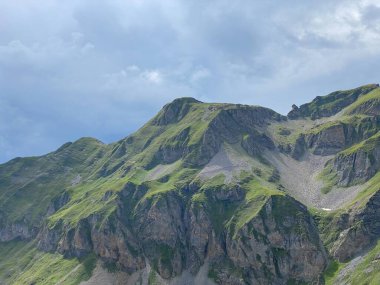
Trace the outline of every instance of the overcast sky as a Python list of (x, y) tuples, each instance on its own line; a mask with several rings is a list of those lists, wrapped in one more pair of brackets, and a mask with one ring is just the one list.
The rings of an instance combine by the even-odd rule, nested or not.
[(291, 0), (287, 1), (219, 0), (172, 1), (168, 0), (109, 0), (105, 1), (87, 0), (0, 0), (0, 163), (15, 157), (44, 154), (55, 149), (67, 141), (72, 141), (84, 136), (93, 136), (107, 143), (123, 138), (140, 127), (166, 103), (178, 97), (190, 96), (206, 102), (228, 102), (263, 105), (284, 114), (288, 112), (292, 103), (301, 104), (309, 101), (316, 96), (369, 83), (380, 82), (380, 0), (330, 1)]

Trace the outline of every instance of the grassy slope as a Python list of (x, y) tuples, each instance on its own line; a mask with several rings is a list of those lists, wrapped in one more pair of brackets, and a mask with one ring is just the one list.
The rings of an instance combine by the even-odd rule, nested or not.
[(367, 153), (368, 153), (374, 150), (374, 148), (380, 145), (380, 132), (377, 132), (376, 134), (365, 140), (351, 147), (344, 150), (337, 155), (341, 155), (346, 156), (357, 152), (360, 151)]
[(341, 208), (331, 212), (318, 209), (311, 209), (312, 214), (315, 216), (318, 221), (321, 237), (326, 247), (329, 248), (332, 243), (337, 239), (340, 233), (335, 227), (336, 221), (338, 221), (341, 216), (350, 212), (351, 211), (357, 211), (364, 207), (371, 197), (379, 190), (380, 180), (380, 173), (378, 173), (366, 183), (364, 188), (354, 199), (343, 206)]
[(326, 285), (343, 284), (358, 284), (375, 285), (379, 284), (380, 276), (380, 241), (378, 241), (377, 245), (364, 256), (355, 266), (351, 266), (350, 262), (346, 263), (340, 263), (335, 261), (331, 262), (329, 267), (324, 274)]
[[(162, 146), (175, 146), (179, 143), (183, 143), (190, 147), (198, 144), (212, 119), (214, 119), (222, 109), (228, 108), (232, 106), (225, 104), (223, 104), (189, 103), (191, 104), (189, 111), (184, 118), (177, 123), (166, 125), (156, 125), (152, 124), (155, 118), (150, 121), (134, 134), (132, 135), (130, 139), (132, 143), (129, 147), (133, 162), (144, 167), (149, 164), (154, 160), (154, 156)], [(189, 129), (188, 138), (184, 141), (180, 141), (176, 138), (182, 133)], [(159, 113), (156, 117), (161, 115)]]
[[(340, 157), (349, 156), (360, 151), (371, 155), (372, 151), (378, 146), (380, 145), (380, 132), (378, 132), (369, 138), (358, 143), (338, 153), (335, 157)], [(324, 186), (321, 190), (324, 194), (328, 193), (335, 186), (337, 182), (337, 173), (332, 170), (331, 161), (329, 162), (319, 175), (319, 179), (320, 179), (324, 182)]]
[[(317, 221), (318, 226), (320, 230), (320, 235), (323, 242), (327, 249), (331, 248), (333, 242), (337, 240), (340, 234), (340, 230), (336, 227), (341, 216), (350, 212), (359, 210), (365, 206), (368, 201), (375, 193), (379, 191), (380, 179), (380, 173), (378, 173), (366, 183), (367, 186), (351, 201), (338, 210), (331, 212), (327, 212), (323, 210), (311, 209), (311, 211)], [(380, 254), (380, 239), (378, 245), (371, 250), (364, 258), (359, 265), (354, 267), (355, 270), (349, 272), (343, 280), (348, 283), (344, 284), (376, 284), (380, 278), (379, 272), (380, 268), (380, 262), (378, 258)], [(327, 285), (337, 284), (335, 279), (346, 270), (350, 263), (340, 263), (334, 260), (332, 260), (329, 267), (325, 270), (324, 277)]]
[(321, 114), (328, 114), (333, 115), (349, 105), (349, 101), (350, 102), (354, 101), (358, 94), (368, 92), (377, 87), (372, 84), (362, 86), (354, 89), (341, 91), (337, 91), (329, 94), (325, 96), (319, 96), (309, 103), (301, 105), (300, 108), (301, 114), (305, 117)]
[[(209, 123), (218, 113), (222, 109), (229, 105), (221, 104), (200, 104), (194, 103), (189, 113), (180, 123), (167, 126), (155, 126), (149, 123), (132, 136), (134, 142), (124, 149), (127, 139), (111, 145), (104, 145), (95, 139), (85, 138), (71, 144), (67, 144), (56, 151), (45, 156), (16, 159), (0, 166), (0, 208), (8, 222), (23, 221), (26, 217), (29, 221), (38, 223), (45, 214), (51, 201), (59, 196), (65, 191), (70, 194), (71, 200), (64, 208), (50, 218), (51, 225), (61, 219), (65, 220), (69, 224), (76, 224), (79, 220), (95, 212), (100, 212), (107, 215), (114, 210), (115, 206), (112, 202), (116, 196), (112, 195), (105, 203), (102, 199), (107, 191), (120, 191), (129, 179), (141, 184), (144, 175), (149, 172), (142, 168), (147, 164), (162, 145), (177, 143), (174, 139), (183, 129), (190, 128), (188, 145), (195, 144), (200, 140)], [(157, 190), (170, 188), (174, 182), (172, 178), (168, 183), (158, 183), (150, 185)], [(72, 181), (79, 175), (83, 178), (78, 185), (73, 185)], [(133, 165), (133, 169), (125, 176), (125, 166)], [(207, 111), (209, 107), (213, 108), (212, 112)]]
[[(161, 115), (160, 113), (134, 134), (124, 140), (127, 144), (125, 153), (121, 156), (116, 158), (111, 162), (103, 162), (103, 164), (112, 164), (117, 165), (122, 161), (122, 166), (107, 176), (103, 177), (90, 176), (88, 180), (74, 187), (70, 187), (68, 191), (71, 197), (71, 201), (49, 219), (50, 226), (54, 226), (58, 221), (62, 220), (67, 224), (74, 226), (80, 220), (95, 212), (101, 213), (106, 217), (110, 215), (116, 208), (114, 201), (117, 196), (116, 193), (123, 189), (123, 187), (129, 180), (137, 185), (144, 184), (150, 189), (142, 199), (149, 199), (158, 197), (166, 192), (175, 190), (181, 188), (180, 186), (194, 180), (200, 168), (184, 166), (181, 160), (177, 161), (175, 167), (166, 175), (164, 180), (160, 179), (156, 179), (152, 181), (147, 181), (149, 176), (159, 167), (158, 162), (152, 167), (149, 166), (154, 159), (156, 153), (163, 147), (175, 147), (176, 144), (181, 143), (186, 144), (190, 149), (200, 143), (210, 123), (222, 110), (238, 108), (238, 105), (226, 104), (189, 103), (190, 107), (188, 113), (179, 122), (166, 125), (160, 125), (154, 124), (155, 119)], [(178, 141), (176, 138), (187, 129), (189, 134), (184, 141)], [(110, 192), (114, 193), (105, 202), (103, 198), (106, 192)], [(128, 172), (124, 170), (130, 165)], [(125, 143), (120, 140), (119, 145)]]
[(345, 279), (353, 284), (363, 284), (374, 285), (379, 284), (380, 276), (380, 261), (379, 257), (380, 253), (380, 242), (378, 242), (377, 246), (374, 248), (365, 256), (363, 261), (357, 266), (353, 272), (348, 275)]
[[(0, 166), (0, 209), (7, 218), (8, 221), (18, 221), (26, 219), (32, 223), (38, 223), (46, 212), (48, 207), (52, 200), (60, 195), (72, 185), (72, 181), (79, 175), (82, 177), (86, 177), (96, 159), (96, 155), (100, 155), (105, 146), (98, 141), (93, 139), (85, 138), (71, 144), (67, 144), (56, 151), (45, 156), (25, 158), (17, 158), (7, 163)], [(34, 204), (38, 201), (38, 205)]]
[(81, 281), (89, 279), (94, 268), (96, 260), (94, 256), (88, 256), (82, 260), (74, 259), (65, 259), (62, 255), (55, 253), (47, 253), (38, 251), (35, 247), (33, 243), (27, 243), (19, 241), (13, 241), (6, 243), (0, 243), (0, 284), (12, 284), (17, 285), (34, 284), (39, 285), (62, 284), (75, 285), (80, 283)]
[(275, 196), (284, 196), (284, 192), (277, 190), (273, 185), (269, 185), (260, 181), (261, 180), (253, 179), (244, 186), (246, 190), (246, 194), (244, 203), (237, 208), (231, 219), (227, 222), (227, 226), (236, 234), (240, 229), (254, 218), (259, 213), (262, 208), (266, 203), (270, 197)]
[[(335, 228), (337, 223), (342, 215), (354, 210), (355, 211), (365, 206), (372, 195), (379, 191), (380, 179), (380, 173), (378, 173), (368, 181), (362, 191), (351, 201), (336, 211), (328, 212), (323, 210), (311, 209), (311, 211), (318, 221), (321, 237), (326, 247), (329, 249), (333, 242), (338, 238), (340, 233), (339, 229)], [(344, 284), (377, 284), (380, 279), (379, 271), (380, 267), (380, 262), (377, 260), (380, 253), (380, 244), (373, 248), (355, 268), (346, 275), (344, 279), (339, 279), (339, 282), (348, 282)], [(345, 108), (341, 114), (332, 120), (310, 128), (309, 133), (317, 133), (329, 127), (340, 124), (349, 124), (357, 126), (363, 121), (370, 117), (356, 112), (362, 104), (380, 100), (380, 89), (378, 88), (360, 97), (352, 104)], [(369, 138), (344, 150), (336, 155), (349, 155), (358, 151), (362, 151), (369, 152), (379, 144), (379, 131)], [(340, 263), (333, 260), (325, 272), (324, 277), (327, 285), (336, 284), (338, 275), (346, 271), (350, 263)], [(325, 182), (326, 187), (322, 191), (329, 191), (336, 183), (334, 173), (329, 172), (328, 166), (320, 176)]]
[[(336, 154), (336, 156), (345, 156), (350, 155), (359, 151), (370, 152), (380, 143), (380, 134), (376, 128), (370, 127), (371, 123), (367, 120), (372, 117), (364, 114), (358, 114), (353, 111), (370, 100), (380, 100), (380, 88), (377, 88), (372, 91), (359, 97), (354, 103), (343, 109), (342, 114), (333, 120), (322, 123), (310, 128), (305, 134), (317, 134), (328, 128), (339, 125), (349, 125), (356, 129), (361, 128), (365, 130), (363, 134), (365, 136), (373, 135), (367, 139), (355, 144)], [(336, 174), (331, 169), (331, 165), (327, 164), (325, 169), (320, 173), (319, 178), (324, 181), (325, 186), (320, 190), (324, 193), (328, 193), (333, 187), (337, 183), (336, 178)]]
[(360, 106), (370, 103), (371, 104), (379, 104), (380, 100), (380, 88), (377, 88), (372, 91), (368, 93), (363, 96), (360, 96), (354, 103), (347, 107), (344, 111), (345, 114), (349, 114), (350, 115), (356, 113)]

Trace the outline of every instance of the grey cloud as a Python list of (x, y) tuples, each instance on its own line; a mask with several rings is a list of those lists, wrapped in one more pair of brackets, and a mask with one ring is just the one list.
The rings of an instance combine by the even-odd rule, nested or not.
[(54, 149), (66, 141), (85, 136), (93, 136), (108, 142), (124, 137), (139, 127), (159, 110), (162, 105), (177, 97), (192, 96), (204, 101), (233, 102), (265, 105), (285, 114), (293, 102), (299, 104), (334, 90), (353, 87), (370, 82), (377, 82), (380, 74), (376, 65), (380, 58), (379, 22), (375, 12), (380, 9), (377, 1), (306, 1), (294, 0), (283, 3), (277, 1), (219, 0), (185, 1), (133, 0), (89, 1), (52, 1), (42, 6), (39, 1), (26, 1), (16, 0), (0, 3), (0, 70), (0, 161), (5, 161), (15, 156), (41, 154)]

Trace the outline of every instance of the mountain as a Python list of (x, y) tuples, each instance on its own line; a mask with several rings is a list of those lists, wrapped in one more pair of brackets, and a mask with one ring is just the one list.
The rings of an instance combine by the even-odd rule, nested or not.
[(164, 106), (160, 112), (135, 133), (115, 143), (105, 144), (93, 138), (84, 138), (65, 144), (56, 151), (40, 157), (16, 158), (0, 166), (0, 284), (301, 284), (378, 284), (380, 277), (380, 132), (380, 85), (372, 84), (351, 90), (339, 91), (317, 97), (310, 103), (293, 107), (286, 117), (264, 107), (235, 104), (203, 103), (192, 98), (179, 98)]

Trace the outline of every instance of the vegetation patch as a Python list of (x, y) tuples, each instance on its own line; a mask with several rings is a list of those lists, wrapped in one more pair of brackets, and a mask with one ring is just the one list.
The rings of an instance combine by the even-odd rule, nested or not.
[(365, 206), (368, 201), (376, 192), (380, 191), (379, 184), (380, 186), (380, 172), (379, 172), (373, 177), (365, 184), (366, 186), (355, 198), (355, 199), (343, 207), (345, 208), (361, 208)]
[(347, 156), (351, 155), (360, 151), (370, 154), (375, 148), (380, 146), (380, 132), (377, 132), (376, 134), (367, 139), (344, 150), (337, 155)]
[(324, 273), (325, 285), (342, 284), (356, 284), (377, 285), (380, 279), (380, 242), (378, 242), (376, 246), (369, 251), (363, 258), (358, 261), (353, 261), (346, 263), (340, 263), (334, 260), (330, 264)]
[(342, 209), (334, 211), (327, 211), (319, 209), (313, 209), (309, 209), (309, 210), (317, 224), (322, 242), (327, 249), (331, 249), (334, 242), (338, 239), (340, 234), (343, 229), (341, 225), (342, 225), (345, 218), (348, 217), (346, 210)]
[(266, 183), (260, 179), (252, 178), (240, 186), (246, 191), (244, 202), (238, 207), (229, 221), (228, 220), (227, 226), (234, 235), (235, 236), (242, 227), (248, 223), (255, 217), (256, 217), (262, 208), (271, 196), (282, 196), (286, 194), (276, 189), (273, 184)]
[(380, 102), (380, 88), (377, 88), (372, 91), (364, 95), (359, 97), (357, 101), (352, 104), (348, 107), (346, 108), (345, 113), (348, 114), (352, 114), (356, 113), (356, 111), (360, 109), (360, 107), (368, 103), (377, 104), (379, 104)]
[(37, 250), (33, 243), (27, 243), (19, 241), (13, 241), (6, 243), (0, 243), (0, 283), (7, 284), (23, 285), (28, 284), (45, 285), (64, 284), (75, 285), (90, 278), (96, 263), (96, 259), (94, 255), (89, 255), (81, 260), (75, 258), (71, 259), (65, 259), (62, 255), (55, 253), (47, 253)]
[(322, 180), (324, 185), (321, 189), (321, 192), (324, 194), (328, 194), (337, 183), (338, 181), (338, 177), (337, 173), (333, 170), (331, 164), (331, 160), (329, 163), (322, 171), (318, 176), (317, 178), (320, 180)]

